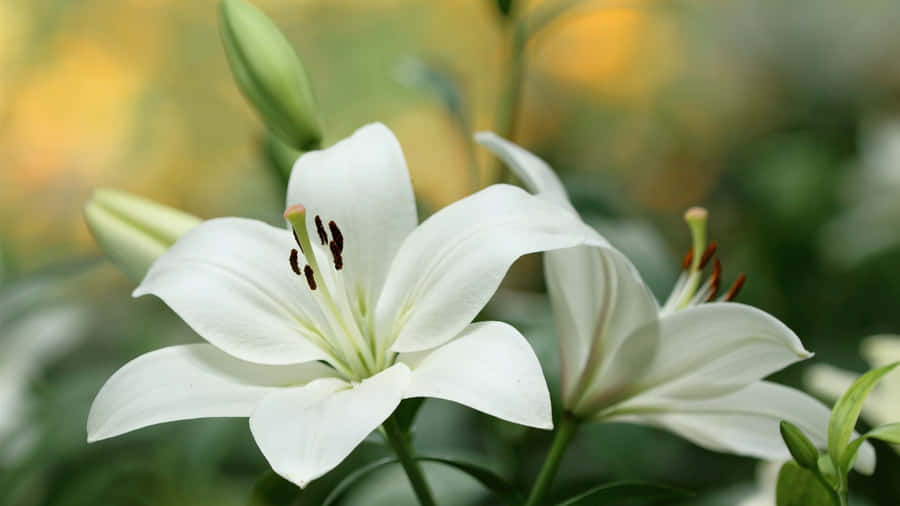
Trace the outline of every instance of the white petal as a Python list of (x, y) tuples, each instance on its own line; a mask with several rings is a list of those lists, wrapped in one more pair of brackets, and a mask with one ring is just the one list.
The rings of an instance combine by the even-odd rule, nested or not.
[[(800, 428), (816, 446), (824, 449), (827, 445), (827, 427), (830, 411), (826, 406), (803, 392), (777, 384), (766, 382), (757, 382), (741, 390), (708, 400), (684, 401), (674, 401), (654, 406), (654, 412), (614, 415), (608, 420), (619, 420), (662, 427), (708, 449), (771, 460), (787, 460), (791, 457), (780, 436), (779, 425), (781, 420), (787, 420)], [(874, 470), (875, 460), (874, 448), (867, 443), (861, 448), (856, 466), (860, 472), (870, 473)]]
[(443, 209), (428, 219), (406, 239), (395, 258), (376, 310), (378, 336), (390, 342), (394, 341), (393, 350), (403, 352), (425, 350), (447, 342), (468, 325), (493, 294), (513, 261), (523, 254), (583, 244), (588, 231), (575, 214), (530, 195), (518, 188), (506, 185), (494, 185)]
[(546, 162), (524, 149), (491, 132), (479, 132), (474, 136), (478, 142), (503, 160), (506, 164), (519, 178), (528, 190), (555, 203), (563, 205), (573, 210), (567, 194), (559, 178)]
[(154, 263), (144, 280), (134, 291), (134, 296), (153, 294), (159, 296), (190, 326), (205, 339), (224, 351), (244, 360), (268, 364), (298, 363), (329, 358), (327, 354), (304, 337), (314, 332), (317, 309), (304, 280), (293, 273), (289, 263), (289, 255), (294, 243), (290, 232), (257, 221), (237, 218), (223, 218), (204, 222), (184, 235)]
[(514, 327), (500, 322), (480, 322), (468, 326), (458, 338), (431, 351), (399, 356), (400, 360), (408, 364), (412, 371), (409, 388), (404, 397), (434, 397), (457, 402), (505, 420), (524, 425), (547, 429), (553, 427), (549, 392), (538, 360), (529, 343)]
[(384, 371), (352, 387), (338, 380), (320, 380), (302, 388), (285, 389), (274, 393), (263, 400), (250, 418), (250, 427), (255, 440), (274, 471), (288, 480), (302, 487), (337, 465), (393, 412), (403, 397), (403, 392), (409, 384), (409, 369), (403, 364), (396, 364)]
[(704, 304), (681, 310), (661, 318), (658, 330), (649, 325), (638, 332), (659, 332), (659, 349), (653, 362), (643, 378), (636, 380), (636, 389), (642, 390), (640, 397), (702, 398), (737, 390), (793, 363), (813, 356), (802, 345), (798, 337), (785, 325), (769, 314), (753, 307), (736, 303), (725, 302)]
[(382, 286), (389, 265), (402, 241), (418, 223), (412, 187), (401, 147), (391, 131), (381, 123), (374, 123), (360, 128), (351, 136), (324, 150), (308, 152), (299, 158), (293, 168), (288, 189), (287, 205), (301, 204), (309, 210), (310, 215), (320, 215), (326, 225), (331, 219), (338, 225), (344, 237), (343, 259), (345, 276), (351, 280), (346, 288), (354, 301), (360, 294), (366, 297), (363, 307), (372, 309)]
[[(649, 366), (658, 347), (658, 334), (635, 331), (657, 320), (659, 308), (657, 302), (634, 267), (623, 254), (611, 247), (579, 247), (566, 250), (548, 252), (545, 259), (549, 291), (558, 325), (561, 354), (563, 363), (564, 403), (570, 407), (574, 405), (575, 397), (583, 381), (589, 383), (586, 396), (605, 396), (608, 389), (618, 389), (626, 382), (640, 375), (643, 369)], [(590, 371), (589, 375), (583, 376), (584, 371)]]
[(107, 380), (92, 404), (87, 423), (88, 441), (96, 441), (155, 424), (172, 421), (208, 417), (247, 417), (264, 396), (280, 388), (304, 384), (316, 378), (333, 375), (333, 369), (316, 362), (290, 366), (266, 366), (238, 360), (207, 344), (195, 344), (164, 348), (142, 355), (123, 366)]

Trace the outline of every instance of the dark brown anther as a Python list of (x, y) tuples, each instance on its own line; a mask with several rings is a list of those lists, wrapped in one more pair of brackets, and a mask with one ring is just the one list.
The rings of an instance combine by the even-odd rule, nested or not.
[(294, 273), (299, 276), (302, 275), (299, 265), (298, 260), (298, 252), (296, 249), (292, 249), (290, 255), (290, 261), (291, 267)]
[(317, 214), (314, 220), (316, 227), (318, 236), (322, 245), (324, 245), (328, 242), (328, 238), (321, 219)]
[(731, 301), (737, 296), (745, 282), (746, 278), (745, 274), (741, 273), (733, 284), (724, 298), (725, 301)]
[(303, 253), (303, 249), (299, 239), (295, 230), (292, 227), (292, 233), (296, 243), (301, 253), (302, 251)]
[(692, 262), (693, 258), (693, 250), (690, 250), (684, 257), (682, 263), (682, 270), (687, 270), (690, 266)]
[(712, 241), (707, 247), (702, 256), (699, 265), (699, 269), (703, 269), (716, 252), (717, 248), (717, 241)]
[(316, 290), (316, 284), (314, 276), (314, 272), (311, 266), (307, 264), (304, 268), (304, 274), (306, 278), (310, 290)]
[(329, 244), (330, 249), (333, 257), (334, 265), (336, 270), (341, 270), (343, 266), (343, 262), (340, 248), (336, 241), (332, 240)]
[(713, 300), (718, 293), (721, 283), (721, 273), (722, 269), (720, 261), (715, 257), (714, 262), (713, 273), (710, 279), (710, 292), (706, 299), (707, 302)]
[(331, 220), (328, 224), (331, 235), (334, 241), (337, 245), (339, 251), (342, 252), (344, 243), (343, 240), (343, 236), (335, 221)]

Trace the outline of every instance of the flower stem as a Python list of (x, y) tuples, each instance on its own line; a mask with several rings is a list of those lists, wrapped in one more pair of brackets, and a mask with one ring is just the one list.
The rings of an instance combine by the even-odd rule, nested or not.
[(550, 450), (535, 484), (529, 496), (525, 506), (536, 506), (540, 503), (552, 483), (560, 464), (563, 455), (568, 445), (577, 431), (580, 421), (574, 416), (569, 413), (565, 413), (557, 430)]
[(421, 506), (437, 506), (419, 462), (415, 459), (411, 443), (410, 434), (402, 430), (393, 415), (383, 423), (384, 433), (405, 471)]

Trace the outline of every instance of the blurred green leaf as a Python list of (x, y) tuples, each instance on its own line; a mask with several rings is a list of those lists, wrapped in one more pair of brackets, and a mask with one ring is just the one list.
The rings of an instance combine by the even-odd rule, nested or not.
[(296, 485), (286, 480), (273, 471), (269, 470), (264, 473), (254, 486), (248, 502), (248, 506), (286, 506), (293, 503), (301, 491)]
[(834, 494), (830, 491), (826, 487), (813, 472), (803, 468), (793, 461), (788, 461), (781, 469), (778, 476), (776, 492), (776, 506), (826, 506), (834, 503)]
[(863, 405), (868, 395), (881, 378), (900, 364), (900, 361), (871, 371), (863, 375), (842, 395), (833, 408), (828, 427), (828, 449), (832, 459), (837, 465), (839, 474), (846, 474), (859, 446), (855, 447), (853, 452), (849, 452), (848, 445)]
[(323, 501), (322, 506), (329, 506), (336, 503), (351, 487), (358, 483), (364, 478), (373, 472), (386, 466), (398, 462), (397, 458), (391, 457), (387, 457), (372, 462), (348, 474), (341, 482), (337, 484), (329, 495)]
[(517, 503), (521, 503), (523, 498), (520, 492), (504, 479), (489, 469), (457, 459), (437, 457), (418, 457), (417, 460), (421, 461), (438, 463), (455, 468), (466, 473), (475, 479), (506, 502)]
[(624, 504), (623, 501), (647, 500), (672, 500), (689, 498), (694, 494), (684, 490), (651, 483), (639, 482), (628, 482), (624, 481), (600, 485), (590, 490), (559, 503), (558, 506), (600, 506), (604, 505), (617, 506)]

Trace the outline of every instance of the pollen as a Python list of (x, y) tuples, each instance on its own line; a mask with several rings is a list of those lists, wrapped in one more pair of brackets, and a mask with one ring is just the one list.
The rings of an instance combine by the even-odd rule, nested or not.
[(331, 220), (328, 224), (329, 229), (334, 242), (335, 242), (340, 253), (343, 249), (344, 241), (342, 233), (335, 222), (336, 221)]
[(742, 273), (738, 277), (727, 293), (724, 298), (725, 301), (731, 301), (737, 296), (745, 282), (746, 278), (746, 275)]
[(293, 271), (298, 276), (302, 275), (299, 265), (298, 260), (298, 253), (297, 249), (292, 249), (290, 255), (290, 264)]
[(328, 237), (323, 225), (322, 221), (319, 215), (316, 215), (314, 220), (317, 232), (321, 245), (325, 245), (328, 241)]
[(329, 243), (329, 247), (333, 257), (334, 265), (336, 270), (341, 270), (343, 266), (343, 262), (340, 248), (338, 244), (334, 239)]
[(314, 291), (317, 287), (314, 275), (314, 272), (311, 266), (306, 264), (303, 271), (308, 284), (309, 288)]

